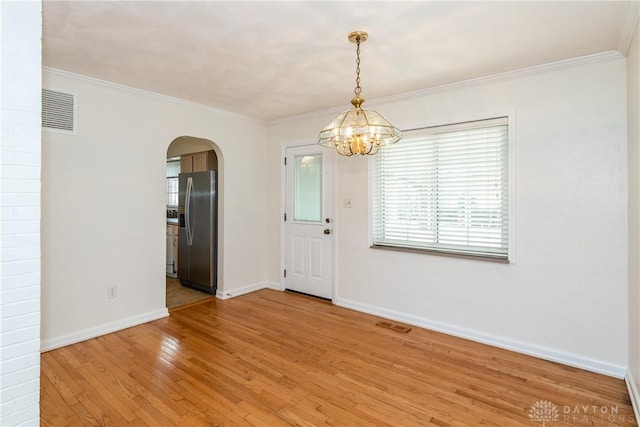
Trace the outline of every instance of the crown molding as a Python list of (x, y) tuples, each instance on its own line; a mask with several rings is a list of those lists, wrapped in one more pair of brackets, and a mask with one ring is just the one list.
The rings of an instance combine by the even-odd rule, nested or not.
[(625, 56), (627, 55), (633, 37), (634, 31), (640, 19), (640, 4), (639, 0), (634, 2), (629, 2), (626, 9), (625, 20), (620, 31), (620, 35), (617, 46), (618, 51)]
[[(389, 96), (367, 100), (367, 106), (379, 105), (387, 103), (403, 101), (444, 91), (493, 81), (510, 79), (593, 63), (624, 58), (623, 53), (616, 51), (609, 51), (600, 53), (573, 58), (502, 73), (476, 78), (461, 81)], [(43, 66), (43, 70), (55, 75), (72, 78), (141, 95), (148, 96), (205, 110), (235, 119), (247, 121), (262, 125), (271, 126), (279, 124), (337, 114), (351, 108), (346, 105), (266, 121), (186, 100), (95, 78), (59, 69)], [(640, 3), (629, 4), (629, 8), (635, 7), (636, 12), (625, 23), (621, 38), (620, 44), (626, 44), (624, 52), (628, 49), (632, 34), (640, 15)]]
[[(543, 73), (555, 70), (570, 68), (587, 64), (613, 60), (624, 59), (624, 55), (617, 51), (609, 51), (605, 52), (567, 59), (517, 70), (446, 84), (390, 96), (372, 99), (367, 99), (367, 105), (371, 106), (403, 101), (444, 91), (473, 85), (501, 80), (505, 80)], [(271, 126), (289, 122), (321, 117), (319, 116), (334, 115), (351, 108), (346, 106), (342, 106), (308, 113), (271, 120), (266, 122), (267, 126)]]
[(84, 75), (50, 67), (43, 66), (42, 69), (50, 74), (74, 79), (84, 81), (90, 83), (121, 90), (139, 95), (146, 96), (205, 110), (234, 119), (248, 121), (265, 126), (268, 122), (256, 118), (236, 113), (187, 100), (124, 85)]

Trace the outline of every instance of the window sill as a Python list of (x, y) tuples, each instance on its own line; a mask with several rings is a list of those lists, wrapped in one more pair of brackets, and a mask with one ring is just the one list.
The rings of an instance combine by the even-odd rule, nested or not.
[(506, 264), (511, 263), (508, 259), (502, 256), (496, 256), (477, 254), (461, 253), (452, 251), (438, 250), (421, 248), (403, 247), (374, 244), (369, 247), (372, 249), (378, 249), (414, 253), (420, 253), (424, 254), (458, 258)]

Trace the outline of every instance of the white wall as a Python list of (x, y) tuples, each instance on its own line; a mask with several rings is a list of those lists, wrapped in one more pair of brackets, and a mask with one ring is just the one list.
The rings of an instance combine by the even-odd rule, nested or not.
[[(74, 93), (77, 98), (77, 135), (66, 135), (47, 132), (43, 134), (42, 207), (42, 245), (43, 257), (42, 328), (43, 348), (48, 349), (166, 315), (165, 300), (165, 183), (167, 147), (178, 136), (190, 136), (211, 140), (220, 148), (224, 175), (221, 181), (223, 225), (222, 230), (222, 279), (218, 284), (219, 290), (226, 293), (235, 289), (263, 284), (266, 273), (266, 186), (265, 182), (266, 126), (260, 122), (193, 104), (46, 69), (43, 84), (47, 88)], [(118, 298), (107, 300), (107, 287), (118, 286)]]
[(629, 329), (629, 375), (628, 382), (632, 389), (636, 404), (640, 403), (638, 392), (640, 385), (640, 34), (640, 25), (636, 24), (635, 31), (628, 51), (627, 62), (627, 110), (628, 132), (628, 183), (629, 187), (628, 200), (628, 209), (629, 275), (628, 279)]
[(40, 320), (40, 158), (41, 38), (41, 2), (0, 2), (0, 35), (2, 56), (0, 133), (2, 141), (0, 148), (0, 267), (1, 286), (0, 305), (0, 426), (39, 425)]
[[(516, 188), (515, 229), (515, 263), (508, 265), (430, 255), (370, 249), (368, 238), (368, 201), (368, 161), (362, 158), (340, 158), (337, 163), (336, 258), (336, 303), (487, 342), (621, 377), (627, 364), (627, 285), (625, 61), (621, 56), (608, 55), (592, 59), (422, 92), (369, 105), (402, 129), (515, 111)], [(269, 129), (269, 194), (280, 194), (281, 145), (316, 141), (318, 131), (332, 119), (333, 113), (272, 123)], [(280, 199), (269, 201), (269, 281), (280, 282)], [(352, 209), (342, 209), (341, 199), (351, 198)]]

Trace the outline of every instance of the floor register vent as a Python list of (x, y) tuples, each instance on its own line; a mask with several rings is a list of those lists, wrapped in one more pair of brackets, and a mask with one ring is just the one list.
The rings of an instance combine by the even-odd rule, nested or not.
[(408, 333), (413, 328), (402, 325), (396, 324), (395, 324), (385, 321), (380, 321), (376, 323), (377, 324), (375, 325), (383, 328), (392, 330), (396, 332), (404, 333)]
[(75, 129), (75, 98), (73, 94), (65, 93), (42, 88), (42, 126), (43, 128), (66, 133), (74, 133)]

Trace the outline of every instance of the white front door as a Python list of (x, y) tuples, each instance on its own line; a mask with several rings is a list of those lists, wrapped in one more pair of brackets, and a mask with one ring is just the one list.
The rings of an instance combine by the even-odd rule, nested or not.
[(315, 144), (307, 146), (290, 147), (286, 149), (285, 242), (285, 288), (324, 298), (331, 299), (333, 295), (333, 186), (332, 164), (328, 159), (332, 153)]

